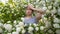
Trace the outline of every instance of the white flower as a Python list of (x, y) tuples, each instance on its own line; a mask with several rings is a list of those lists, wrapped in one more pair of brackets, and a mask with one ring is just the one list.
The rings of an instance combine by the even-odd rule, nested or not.
[(11, 21), (7, 21), (7, 23), (11, 23)]
[(53, 6), (48, 6), (48, 9), (51, 9), (52, 7)]
[(40, 1), (41, 4), (45, 4), (45, 1)]
[(16, 2), (16, 0), (13, 0), (13, 2)]
[(44, 21), (44, 15), (41, 16)]
[(17, 28), (13, 27), (12, 30), (15, 30)]
[(16, 20), (15, 19), (13, 23), (16, 24)]
[(45, 24), (47, 20), (48, 19), (43, 16), (41, 20), (41, 22), (42, 20)]
[(60, 34), (60, 30), (56, 30), (56, 34)]
[(11, 32), (12, 28), (12, 25), (8, 24), (4, 24), (4, 28), (10, 32)]
[(33, 24), (35, 28), (36, 26), (38, 25), (34, 23), (35, 24)]
[(20, 0), (16, 1), (18, 0), (13, 0), (13, 2), (20, 2)]
[(24, 7), (27, 7), (27, 5), (24, 5)]
[(40, 26), (40, 30), (44, 30), (45, 27), (44, 26)]
[(0, 0), (1, 3), (2, 1), (5, 5), (8, 1), (9, 0)]
[(50, 10), (46, 10), (47, 15), (48, 14), (51, 13)]
[(38, 31), (39, 29), (39, 27), (36, 27), (35, 30)]
[(0, 27), (4, 26), (2, 25), (4, 24), (0, 23)]
[(54, 28), (60, 28), (59, 24), (53, 24)]
[(43, 6), (46, 6), (44, 3)]
[(46, 0), (46, 2), (51, 2), (53, 0)]
[(12, 3), (11, 5), (10, 3), (10, 7), (13, 7)]
[(31, 22), (29, 25), (30, 26), (32, 26)]
[(17, 32), (12, 32), (12, 34), (20, 34)]
[(14, 26), (17, 27), (21, 27), (18, 25)]
[(8, 33), (6, 34), (10, 34), (12, 33)]
[(29, 34), (33, 34), (33, 32), (32, 31), (28, 31)]
[(14, 13), (14, 11), (11, 12)]
[(5, 12), (8, 14), (11, 12), (9, 11)]
[(60, 15), (60, 8), (58, 8), (58, 15)]
[(59, 2), (59, 0), (55, 0), (55, 2)]
[(23, 28), (22, 33), (23, 34), (26, 32)]
[(21, 30), (20, 26), (19, 28), (18, 26), (16, 29), (17, 32), (20, 32)]
[(45, 22), (45, 27), (50, 27), (51, 25), (52, 24), (48, 21)]
[(37, 3), (39, 0), (36, 0)]
[(51, 14), (55, 14), (57, 12), (55, 8), (55, 6), (52, 11), (51, 9)]
[(24, 26), (24, 23), (23, 22), (19, 22), (19, 26)]
[(29, 31), (28, 32), (29, 34), (33, 34), (33, 32)]
[(50, 30), (47, 31), (50, 33), (54, 32), (50, 29)]
[(59, 23), (59, 19), (55, 17), (54, 20), (55, 23)]
[(24, 18), (22, 16), (21, 20), (24, 22)]
[(17, 14), (14, 14), (15, 17)]
[(37, 9), (39, 5), (37, 5), (36, 7)]
[(28, 31), (33, 31), (34, 30), (33, 27), (30, 26), (28, 29)]
[(13, 22), (15, 27), (16, 27), (17, 21), (15, 19), (14, 22)]
[(58, 5), (56, 1), (54, 4), (55, 7), (59, 6), (59, 3)]
[(25, 27), (29, 25), (28, 24), (24, 24)]
[(4, 32), (3, 31), (1, 27), (0, 29), (0, 33)]
[(44, 7), (41, 9), (46, 10), (47, 10), (47, 7)]
[(24, 29), (24, 27), (22, 26), (19, 28)]

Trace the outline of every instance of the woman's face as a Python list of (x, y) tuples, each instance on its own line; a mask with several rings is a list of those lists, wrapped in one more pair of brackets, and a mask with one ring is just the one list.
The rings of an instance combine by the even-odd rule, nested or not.
[(32, 16), (32, 10), (31, 9), (27, 9), (26, 11), (26, 15), (30, 16), (31, 14)]
[(32, 11), (29, 4), (26, 9), (26, 14), (27, 16), (31, 16), (32, 15)]

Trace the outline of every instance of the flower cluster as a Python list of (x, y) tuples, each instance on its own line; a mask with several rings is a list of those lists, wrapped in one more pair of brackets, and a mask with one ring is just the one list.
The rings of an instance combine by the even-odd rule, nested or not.
[[(17, 0), (19, 1), (15, 0), (0, 0), (0, 33), (3, 34), (25, 34), (27, 32), (31, 34), (60, 34), (60, 0)], [(29, 25), (22, 23), (24, 22), (24, 18), (23, 18), (25, 15), (25, 13), (24, 13), (26, 9), (26, 7), (29, 3), (33, 4), (35, 8), (39, 8), (43, 9), (45, 13), (44, 14), (43, 16), (42, 14), (42, 19), (38, 21), (40, 22), (37, 24), (29, 24)], [(32, 14), (34, 15), (37, 13)]]
[[(4, 23), (0, 23), (0, 33), (3, 34), (23, 34), (28, 33), (32, 34), (37, 33), (35, 34), (39, 33), (41, 33), (37, 31), (43, 31), (43, 33), (45, 28), (47, 28), (45, 26), (41, 26), (37, 24), (25, 24), (22, 22), (18, 22), (18, 24), (16, 20), (14, 20), (13, 24), (8, 23), (2, 24)], [(7, 22), (9, 22), (8, 20)]]

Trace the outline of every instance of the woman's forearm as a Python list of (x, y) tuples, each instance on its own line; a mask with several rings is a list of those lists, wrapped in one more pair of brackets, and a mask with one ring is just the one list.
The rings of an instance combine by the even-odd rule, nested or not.
[(31, 9), (36, 11), (37, 12), (44, 14), (44, 11), (42, 9), (38, 9), (31, 6), (30, 7)]
[(34, 8), (32, 9), (40, 13), (44, 14), (44, 11), (41, 9)]
[(44, 11), (42, 9), (32, 8), (32, 10), (38, 11), (42, 12), (40, 11)]
[(34, 10), (38, 11), (40, 10), (36, 8), (32, 8), (32, 10)]

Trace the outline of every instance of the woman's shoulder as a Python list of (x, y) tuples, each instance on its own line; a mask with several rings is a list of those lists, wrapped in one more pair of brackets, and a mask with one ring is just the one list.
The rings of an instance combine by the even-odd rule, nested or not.
[[(30, 17), (33, 18), (37, 18), (34, 16)], [(28, 17), (23, 17), (25, 19)]]

